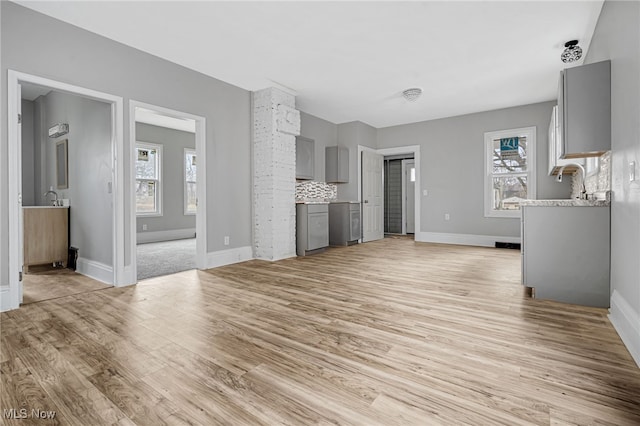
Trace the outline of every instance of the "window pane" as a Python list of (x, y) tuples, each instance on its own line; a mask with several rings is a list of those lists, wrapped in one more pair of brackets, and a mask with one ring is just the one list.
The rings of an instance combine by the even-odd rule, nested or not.
[(493, 210), (520, 210), (519, 202), (527, 199), (527, 180), (526, 176), (520, 176), (516, 177), (511, 176), (507, 177), (493, 177)]
[(157, 179), (157, 164), (158, 158), (157, 151), (153, 149), (137, 147), (136, 150), (137, 154), (136, 167), (136, 178), (141, 179)]
[(196, 213), (197, 209), (196, 202), (196, 183), (188, 182), (186, 185), (186, 192), (187, 190), (186, 199), (186, 204), (187, 202), (186, 211), (189, 213)]
[(186, 181), (196, 182), (196, 174), (197, 176), (196, 169), (196, 157), (195, 152), (187, 151), (185, 157), (185, 172), (186, 176), (185, 177)]
[(501, 139), (497, 139), (493, 141), (493, 173), (527, 172), (527, 142), (525, 137), (513, 138), (506, 138), (511, 140), (509, 142), (505, 141), (505, 146), (501, 148)]
[(157, 212), (156, 201), (156, 187), (155, 182), (145, 181), (136, 181), (136, 213), (153, 213)]

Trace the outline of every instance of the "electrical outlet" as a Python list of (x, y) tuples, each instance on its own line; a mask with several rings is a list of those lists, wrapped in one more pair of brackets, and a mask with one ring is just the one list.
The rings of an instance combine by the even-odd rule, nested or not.
[(142, 224), (142, 229), (143, 231), (147, 231), (147, 224)]
[(428, 191), (429, 190), (425, 189), (423, 191), (423, 196), (426, 196), (424, 197), (428, 196)]
[(230, 238), (229, 236), (225, 236), (224, 239), (224, 244), (225, 246), (230, 244)]
[(450, 215), (449, 213), (445, 213), (444, 215), (444, 219), (445, 221), (449, 221), (450, 219)]

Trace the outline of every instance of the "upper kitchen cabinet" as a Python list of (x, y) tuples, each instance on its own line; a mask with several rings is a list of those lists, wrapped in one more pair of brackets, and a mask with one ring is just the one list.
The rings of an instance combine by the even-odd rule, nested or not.
[(610, 60), (581, 66), (563, 70), (560, 75), (558, 99), (558, 124), (559, 130), (557, 137), (561, 138), (557, 145), (560, 149), (558, 157), (564, 159), (600, 156), (611, 148), (611, 127)]
[(315, 147), (315, 143), (313, 139), (297, 136), (296, 139), (296, 179), (303, 180), (310, 180), (314, 179)]
[(348, 148), (337, 146), (325, 147), (325, 180), (329, 183), (349, 183), (349, 152)]
[(576, 164), (585, 166), (585, 159), (581, 158), (571, 159), (561, 159), (559, 155), (561, 151), (561, 147), (558, 145), (561, 143), (562, 139), (559, 133), (560, 130), (558, 126), (558, 107), (554, 105), (552, 112), (549, 129), (548, 138), (548, 143), (549, 147), (548, 154), (548, 175), (556, 175), (559, 171), (561, 167), (566, 166), (563, 170), (563, 174), (575, 173), (577, 167), (571, 165)]

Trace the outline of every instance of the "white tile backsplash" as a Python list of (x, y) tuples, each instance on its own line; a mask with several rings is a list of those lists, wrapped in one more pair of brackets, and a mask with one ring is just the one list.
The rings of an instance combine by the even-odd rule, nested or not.
[(296, 182), (296, 201), (329, 201), (337, 199), (337, 185), (323, 182), (308, 181)]
[[(585, 188), (588, 195), (597, 192), (611, 191), (611, 153), (610, 151), (595, 159), (587, 159), (587, 163), (592, 162), (597, 162), (598, 164), (596, 170), (588, 170), (592, 167), (587, 167), (587, 176), (585, 180)], [(571, 198), (577, 198), (581, 190), (578, 179), (575, 173), (572, 178), (571, 187)]]

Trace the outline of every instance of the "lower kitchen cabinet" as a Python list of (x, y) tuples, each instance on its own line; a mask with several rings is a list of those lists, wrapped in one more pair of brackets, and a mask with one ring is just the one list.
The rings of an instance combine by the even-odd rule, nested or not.
[(297, 256), (304, 256), (321, 251), (329, 245), (329, 213), (328, 204), (303, 204), (301, 203), (296, 205), (296, 238)]
[(361, 230), (360, 204), (356, 202), (332, 202), (329, 206), (329, 242), (331, 246), (343, 246), (357, 243), (360, 238)]
[(545, 299), (580, 305), (609, 308), (610, 300), (610, 207), (596, 207), (522, 206), (522, 284), (533, 289), (534, 298)]

